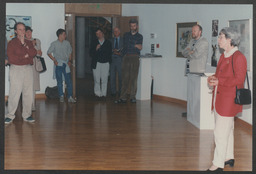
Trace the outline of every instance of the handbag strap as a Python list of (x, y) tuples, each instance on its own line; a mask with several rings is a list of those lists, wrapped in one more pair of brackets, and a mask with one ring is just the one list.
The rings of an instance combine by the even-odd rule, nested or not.
[[(246, 72), (246, 76), (248, 88), (250, 91), (249, 83), (247, 70)], [(232, 55), (232, 66), (233, 74), (235, 77), (235, 74), (233, 64), (233, 56), (235, 53)], [(236, 88), (237, 90), (237, 85)]]

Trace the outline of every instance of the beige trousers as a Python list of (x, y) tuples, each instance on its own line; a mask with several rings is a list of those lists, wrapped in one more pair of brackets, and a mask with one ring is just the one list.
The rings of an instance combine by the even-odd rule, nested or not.
[(226, 159), (234, 159), (234, 117), (230, 117), (220, 116), (214, 109), (215, 121), (214, 135), (215, 141), (215, 146), (213, 164), (214, 165), (221, 168), (224, 168), (224, 164)]
[(97, 62), (96, 69), (93, 69), (94, 83), (94, 92), (96, 96), (100, 97), (104, 96), (105, 98), (107, 94), (107, 87), (109, 71), (109, 63), (101, 63)]
[(22, 107), (23, 105), (22, 112), (22, 117), (25, 119), (31, 116), (32, 105), (33, 99), (33, 73), (32, 66), (30, 65), (12, 65), (11, 64), (9, 73), (10, 79), (9, 95), (8, 100), (8, 114), (5, 115), (6, 119), (7, 117), (13, 119), (14, 119), (17, 108), (21, 94), (22, 92)]

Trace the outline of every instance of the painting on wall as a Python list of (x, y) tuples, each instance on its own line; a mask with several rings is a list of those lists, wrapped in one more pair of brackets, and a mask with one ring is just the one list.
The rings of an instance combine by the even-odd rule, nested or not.
[(31, 16), (19, 16), (7, 15), (6, 18), (6, 37), (7, 41), (9, 41), (13, 39), (15, 37), (14, 26), (17, 22), (21, 22), (25, 24), (26, 26), (30, 26), (30, 28), (32, 24), (32, 20)]
[(229, 26), (234, 28), (241, 34), (240, 43), (238, 47), (240, 52), (241, 51), (244, 54), (247, 60), (247, 70), (250, 71), (251, 69), (251, 65), (252, 55), (251, 50), (252, 52), (252, 35), (251, 22), (253, 22), (249, 19), (244, 19), (246, 20), (230, 20), (228, 24)]
[(177, 23), (176, 40), (176, 57), (185, 57), (182, 54), (182, 52), (187, 46), (192, 38), (192, 27), (198, 23), (196, 22), (191, 22), (187, 23)]
[(218, 41), (217, 43), (218, 29), (218, 20), (212, 20), (212, 40), (211, 45), (212, 49), (211, 60), (211, 66), (216, 67), (217, 65), (217, 57), (220, 57), (217, 54), (217, 49)]

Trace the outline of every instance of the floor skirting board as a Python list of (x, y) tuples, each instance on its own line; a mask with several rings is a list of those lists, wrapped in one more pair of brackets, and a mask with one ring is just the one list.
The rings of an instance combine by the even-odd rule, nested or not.
[[(153, 100), (159, 100), (166, 101), (179, 104), (186, 106), (187, 105), (187, 101), (174, 98), (163, 96), (157, 95), (153, 95)], [(240, 126), (250, 133), (252, 136), (252, 125), (241, 119), (237, 117), (235, 117), (236, 125), (239, 126)]]

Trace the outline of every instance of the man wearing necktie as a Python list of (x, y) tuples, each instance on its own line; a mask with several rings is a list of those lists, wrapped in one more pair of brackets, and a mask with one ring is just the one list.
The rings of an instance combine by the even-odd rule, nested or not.
[[(117, 27), (116, 26), (113, 30), (114, 37), (112, 40), (112, 47), (114, 48), (112, 51), (112, 61), (110, 69), (110, 76), (111, 90), (111, 94), (114, 98), (116, 95), (118, 91), (119, 96), (120, 95), (122, 82), (122, 76), (121, 72), (122, 64), (122, 53), (123, 43), (123, 39), (120, 35), (120, 29)], [(116, 72), (118, 75), (118, 85), (116, 85)]]

